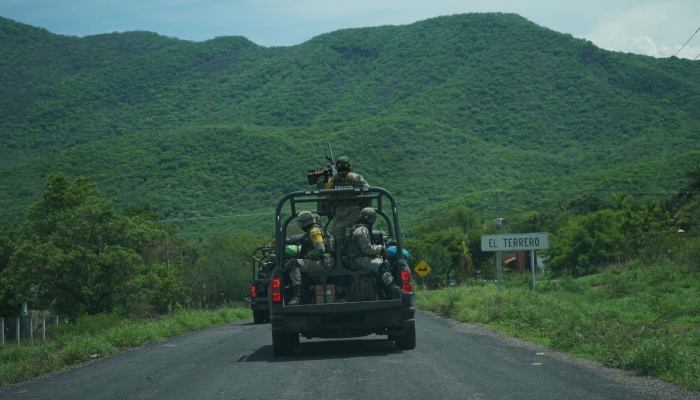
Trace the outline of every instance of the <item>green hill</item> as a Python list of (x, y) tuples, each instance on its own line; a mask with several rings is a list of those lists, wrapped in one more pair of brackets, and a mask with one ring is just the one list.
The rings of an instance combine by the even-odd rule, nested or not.
[(178, 221), (184, 235), (192, 237), (245, 229), (268, 233), (273, 227), (269, 214), (283, 192), (306, 188), (305, 170), (325, 165), (325, 143), (331, 142), (336, 155), (348, 155), (368, 182), (395, 192), (407, 219), (458, 203), (479, 209), (492, 189), (510, 190), (512, 212), (552, 207), (558, 200), (575, 198), (586, 192), (627, 192), (639, 197), (663, 195), (680, 187), (682, 169), (699, 162), (700, 127), (700, 70), (698, 62), (674, 58), (660, 59), (601, 50), (589, 42), (543, 28), (514, 14), (467, 14), (435, 18), (408, 25), (342, 30), (325, 34), (297, 46), (264, 48), (241, 37), (223, 37), (195, 44), (146, 32), (113, 33), (82, 38), (61, 36), (0, 17), (0, 63), (0, 189), (0, 221), (21, 221), (28, 205), (38, 200), (47, 173), (56, 172), (93, 177), (104, 194), (116, 198), (119, 205), (150, 203), (160, 217)]

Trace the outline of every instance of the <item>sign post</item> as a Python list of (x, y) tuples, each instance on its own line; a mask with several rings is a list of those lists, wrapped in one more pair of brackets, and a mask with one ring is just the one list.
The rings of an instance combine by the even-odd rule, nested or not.
[(535, 263), (534, 250), (545, 249), (549, 249), (549, 238), (548, 233), (517, 233), (513, 234), (481, 235), (481, 250), (492, 252), (526, 250), (531, 251), (531, 263), (532, 285), (532, 290), (535, 291)]

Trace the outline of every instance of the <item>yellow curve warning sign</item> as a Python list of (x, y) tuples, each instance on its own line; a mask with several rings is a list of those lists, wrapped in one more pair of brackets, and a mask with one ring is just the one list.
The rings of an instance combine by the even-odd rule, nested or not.
[(424, 261), (420, 261), (415, 267), (414, 269), (419, 276), (422, 277), (426, 276), (431, 270), (430, 266)]

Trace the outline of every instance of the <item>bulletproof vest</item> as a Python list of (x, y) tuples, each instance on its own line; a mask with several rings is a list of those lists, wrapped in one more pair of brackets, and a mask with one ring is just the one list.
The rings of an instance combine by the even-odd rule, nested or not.
[(355, 180), (355, 173), (348, 171), (341, 171), (336, 175), (332, 177), (332, 188), (336, 189), (337, 188), (353, 188)]
[[(355, 181), (356, 177), (354, 173), (349, 171), (342, 171), (332, 178), (331, 182), (334, 189), (343, 188), (355, 188)], [(362, 202), (355, 200), (341, 200), (331, 203), (335, 207), (345, 207), (358, 206), (358, 212), (360, 205), (367, 206), (366, 202)]]

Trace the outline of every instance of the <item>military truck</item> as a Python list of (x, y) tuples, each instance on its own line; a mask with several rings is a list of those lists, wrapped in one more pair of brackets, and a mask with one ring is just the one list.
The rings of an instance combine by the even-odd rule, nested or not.
[(265, 274), (265, 264), (272, 261), (270, 255), (274, 255), (275, 247), (268, 245), (262, 246), (255, 249), (252, 254), (252, 278), (250, 282), (250, 292), (249, 296), (250, 308), (253, 313), (254, 324), (260, 324), (269, 321), (268, 289), (270, 276)]
[[(331, 271), (323, 273), (302, 273), (301, 305), (286, 305), (293, 296), (291, 284), (283, 272), (284, 259), (278, 256), (271, 277), (268, 297), (274, 356), (292, 356), (302, 336), (306, 338), (349, 338), (366, 336), (372, 334), (386, 336), (400, 350), (413, 350), (416, 344), (414, 315), (415, 311), (412, 276), (407, 263), (403, 256), (399, 215), (394, 197), (385, 189), (376, 187), (360, 188), (324, 189), (292, 192), (280, 199), (276, 209), (275, 233), (275, 252), (283, 255), (286, 246), (298, 243), (300, 235), (288, 235), (288, 226), (301, 211), (315, 209), (321, 216), (330, 217), (327, 205), (337, 201), (353, 201), (376, 204), (377, 221), (376, 226), (386, 227), (387, 233), (383, 230), (372, 230), (373, 243), (391, 243), (397, 247), (395, 259), (391, 261), (391, 271), (396, 282), (405, 293), (399, 296), (392, 296), (374, 276), (370, 270), (352, 271), (347, 269), (343, 262), (344, 237), (335, 237), (334, 254), (335, 266)], [(297, 226), (294, 222), (290, 230)]]

